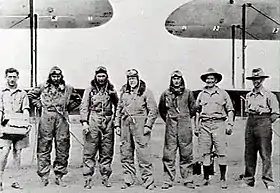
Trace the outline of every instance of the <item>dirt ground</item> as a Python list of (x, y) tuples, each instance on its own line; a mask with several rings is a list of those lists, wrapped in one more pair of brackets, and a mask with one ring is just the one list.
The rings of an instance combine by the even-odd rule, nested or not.
[[(163, 178), (162, 158), (162, 154), (164, 134), (164, 124), (160, 123), (155, 124), (152, 137), (152, 156), (154, 167), (154, 175), (157, 187), (154, 191), (145, 190), (141, 185), (136, 185), (131, 188), (124, 190), (120, 189), (122, 182), (122, 172), (120, 164), (119, 149), (119, 138), (116, 137), (115, 153), (113, 165), (113, 174), (111, 178), (112, 184), (112, 188), (106, 188), (101, 185), (99, 172), (98, 171), (94, 177), (93, 188), (90, 190), (83, 189), (83, 180), (81, 164), (82, 160), (82, 146), (73, 138), (71, 138), (71, 153), (69, 163), (69, 173), (65, 176), (65, 180), (69, 185), (65, 188), (61, 188), (54, 184), (54, 176), (52, 172), (49, 186), (43, 188), (40, 184), (40, 180), (36, 173), (36, 160), (32, 162), (33, 146), (35, 137), (33, 129), (30, 137), (31, 141), (30, 147), (24, 150), (22, 156), (22, 170), (19, 172), (13, 171), (11, 155), (9, 158), (8, 166), (4, 174), (4, 192), (45, 193), (70, 193), (93, 192), (101, 192), (105, 193), (114, 192), (128, 192), (132, 193), (141, 192), (191, 192), (198, 193), (202, 192), (213, 193), (225, 192), (234, 193), (244, 193), (253, 192), (258, 193), (267, 192), (261, 180), (261, 160), (258, 160), (258, 169), (256, 186), (253, 188), (248, 188), (242, 189), (238, 187), (239, 181), (237, 180), (239, 175), (243, 173), (244, 167), (243, 153), (244, 151), (244, 132), (245, 120), (239, 119), (238, 120), (235, 125), (234, 134), (228, 138), (229, 146), (228, 151), (229, 169), (227, 174), (229, 187), (226, 191), (220, 189), (218, 182), (219, 176), (218, 166), (216, 166), (216, 175), (211, 180), (211, 185), (207, 187), (201, 187), (194, 190), (189, 189), (180, 184), (179, 172), (177, 172), (177, 182), (174, 187), (168, 190), (161, 190), (160, 186), (161, 186)], [(273, 142), (273, 169), (275, 182), (278, 184), (280, 179), (279, 170), (280, 161), (279, 144), (279, 138), (274, 133)], [(77, 124), (72, 124), (71, 130), (80, 139), (82, 139), (81, 125)], [(23, 190), (15, 190), (10, 187), (11, 184), (16, 177), (23, 187)], [(278, 120), (273, 126), (274, 129), (280, 133), (280, 125)], [(195, 176), (196, 181), (199, 182), (202, 178), (202, 176)], [(279, 188), (278, 186), (274, 192), (279, 192)], [(194, 142), (195, 144), (197, 139), (194, 136)]]

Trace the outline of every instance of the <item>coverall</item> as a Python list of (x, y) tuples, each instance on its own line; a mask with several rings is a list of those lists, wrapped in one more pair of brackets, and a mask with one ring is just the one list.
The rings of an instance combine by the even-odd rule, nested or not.
[(114, 149), (114, 128), (113, 121), (118, 101), (118, 97), (116, 91), (113, 89), (109, 90), (104, 87), (99, 90), (96, 87), (92, 86), (85, 90), (85, 91), (80, 109), (81, 122), (88, 122), (90, 127), (90, 132), (84, 136), (85, 141), (83, 153), (83, 176), (93, 176), (96, 163), (96, 155), (99, 150), (99, 160), (100, 172), (103, 178), (109, 178), (112, 173), (111, 164), (113, 159)]
[(184, 89), (180, 95), (175, 95), (169, 88), (161, 95), (159, 105), (159, 112), (162, 118), (166, 122), (165, 137), (163, 152), (163, 157), (164, 175), (165, 183), (171, 185), (175, 179), (176, 173), (175, 163), (177, 150), (179, 147), (179, 152), (180, 164), (179, 162), (181, 176), (185, 183), (191, 182), (190, 175), (192, 175), (193, 148), (192, 137), (193, 134), (191, 124), (191, 116), (194, 112), (195, 100), (192, 93), (189, 89)]
[(38, 168), (37, 173), (40, 177), (44, 177), (49, 175), (51, 166), (51, 159), (52, 143), (54, 138), (56, 154), (55, 159), (53, 165), (55, 175), (62, 176), (68, 173), (67, 169), (68, 163), (70, 144), (70, 136), (68, 120), (68, 112), (79, 106), (80, 102), (80, 97), (70, 85), (61, 84), (57, 87), (50, 83), (46, 82), (46, 83), (40, 85), (29, 91), (28, 95), (31, 101), (31, 103), (41, 110), (41, 116), (38, 129), (37, 157), (38, 161)]
[(121, 126), (121, 135), (120, 139), (121, 143), (120, 148), (121, 160), (121, 164), (123, 169), (124, 179), (125, 183), (132, 184), (134, 183), (134, 178), (136, 174), (136, 170), (134, 164), (134, 151), (136, 151), (136, 156), (138, 160), (139, 168), (144, 187), (148, 188), (149, 186), (154, 184), (154, 179), (152, 175), (151, 148), (151, 133), (144, 135), (143, 130), (145, 126), (152, 128), (155, 121), (157, 117), (158, 112), (156, 103), (153, 95), (151, 91), (145, 85), (144, 81), (140, 80), (140, 89), (138, 90), (143, 90), (143, 93), (131, 93), (126, 90), (126, 85), (122, 87), (120, 98), (117, 109), (115, 123), (115, 127)]

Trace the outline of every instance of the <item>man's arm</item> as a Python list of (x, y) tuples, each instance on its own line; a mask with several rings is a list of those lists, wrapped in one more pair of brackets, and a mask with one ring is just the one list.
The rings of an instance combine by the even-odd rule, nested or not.
[(158, 111), (156, 102), (152, 93), (150, 90), (146, 90), (146, 100), (148, 112), (147, 119), (145, 125), (145, 126), (150, 128), (151, 130), (152, 128), (152, 127), (156, 120), (158, 115)]
[(41, 89), (43, 85), (38, 85), (40, 86), (35, 87), (30, 90), (29, 91), (27, 94), (28, 97), (32, 105), (38, 108), (39, 109), (41, 109), (42, 105), (40, 98), (41, 93)]
[(1, 124), (3, 120), (4, 110), (4, 104), (2, 92), (0, 92), (0, 124)]
[(163, 93), (160, 97), (158, 108), (159, 109), (159, 113), (161, 117), (164, 121), (165, 123), (166, 121), (167, 110), (165, 98), (165, 93)]
[(270, 95), (269, 102), (268, 100), (271, 111), (271, 114), (270, 119), (272, 123), (276, 121), (280, 116), (279, 104), (277, 98), (275, 94), (271, 93)]
[(199, 107), (200, 106), (196, 105), (196, 101), (193, 95), (193, 93), (191, 90), (189, 93), (188, 102), (190, 113), (191, 117), (192, 117), (196, 116), (196, 112), (199, 111)]
[(228, 125), (229, 123), (232, 127), (234, 123), (234, 110), (232, 101), (230, 97), (226, 91), (224, 91), (225, 99), (225, 107), (228, 114), (227, 113), (228, 119)]
[(113, 113), (113, 119), (115, 119), (116, 113), (117, 108), (119, 100), (117, 93), (114, 89), (110, 94), (110, 97), (114, 108)]
[(80, 95), (79, 94), (76, 90), (77, 89), (72, 88), (72, 91), (70, 97), (69, 102), (67, 106), (67, 111), (70, 112), (74, 110), (75, 109), (80, 106), (82, 100)]
[(30, 109), (29, 100), (26, 92), (24, 90), (24, 94), (22, 102), (22, 108), (23, 114), (25, 114), (29, 116), (30, 116)]
[(88, 89), (85, 89), (81, 103), (80, 108), (80, 121), (83, 125), (85, 123), (89, 124), (89, 116), (90, 100), (90, 96), (91, 88), (86, 88)]

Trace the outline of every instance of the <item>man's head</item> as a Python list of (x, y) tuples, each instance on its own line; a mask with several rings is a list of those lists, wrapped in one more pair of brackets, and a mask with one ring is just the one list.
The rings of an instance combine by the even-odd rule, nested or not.
[(202, 81), (206, 83), (206, 87), (211, 88), (212, 88), (218, 83), (222, 80), (222, 74), (221, 74), (217, 72), (212, 68), (210, 68), (206, 71), (208, 72), (203, 73), (200, 78), (201, 78)]
[(17, 85), (17, 81), (19, 78), (19, 71), (17, 69), (13, 68), (9, 68), (5, 70), (5, 77), (7, 81), (8, 86), (11, 87), (16, 87)]
[(61, 83), (64, 83), (63, 78), (62, 71), (59, 67), (55, 66), (53, 67), (52, 67), (49, 73), (49, 78), (48, 82), (52, 84), (57, 86), (58, 85)]
[(183, 81), (183, 77), (182, 73), (178, 70), (176, 70), (172, 72), (171, 77), (171, 85), (176, 88), (177, 88), (184, 84)]
[(132, 89), (136, 88), (139, 84), (139, 74), (137, 70), (135, 69), (129, 69), (126, 73), (128, 84)]
[(105, 85), (108, 79), (107, 69), (105, 67), (101, 66), (100, 66), (96, 69), (95, 74), (95, 79), (98, 85), (102, 86)]
[(260, 68), (255, 68), (257, 69), (253, 69), (252, 72), (252, 76), (248, 77), (245, 78), (248, 80), (252, 80), (254, 88), (258, 88), (262, 87), (263, 83), (266, 77), (267, 78), (270, 76), (265, 75), (264, 71)]
[(213, 88), (217, 83), (217, 78), (213, 75), (208, 75), (206, 78), (205, 82), (207, 87), (209, 88)]

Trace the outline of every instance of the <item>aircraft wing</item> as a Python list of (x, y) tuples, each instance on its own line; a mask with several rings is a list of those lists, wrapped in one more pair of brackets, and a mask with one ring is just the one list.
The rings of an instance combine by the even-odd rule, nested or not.
[[(113, 14), (113, 8), (108, 0), (43, 0), (34, 0), (34, 14), (38, 15), (39, 28), (87, 28), (96, 27), (106, 23), (112, 18)], [(0, 0), (0, 28), (8, 29), (11, 28), (29, 28), (29, 20), (27, 17), (29, 13), (29, 0), (13, 0), (9, 1), (5, 0)]]
[[(166, 19), (165, 26), (167, 31), (172, 34), (180, 37), (197, 38), (232, 39), (231, 31), (232, 25), (238, 25), (242, 28), (242, 5), (249, 2), (256, 8), (271, 18), (279, 22), (280, 22), (280, 0), (253, 0), (249, 1), (241, 0), (234, 0), (232, 5), (229, 0), (217, 0), (213, 1), (205, 0), (193, 0), (181, 6), (171, 13), (169, 17)], [(280, 26), (275, 23), (251, 7), (246, 6), (246, 31), (248, 32), (245, 39), (255, 39), (255, 37), (262, 40), (280, 40)], [(236, 34), (236, 38), (241, 39), (241, 28), (237, 28)], [(252, 34), (253, 36), (247, 35)]]

